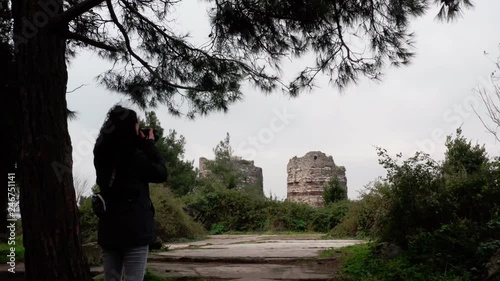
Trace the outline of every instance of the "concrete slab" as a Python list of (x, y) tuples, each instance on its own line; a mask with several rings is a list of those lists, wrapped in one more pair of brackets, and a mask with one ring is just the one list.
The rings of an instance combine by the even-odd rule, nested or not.
[[(304, 280), (329, 280), (335, 277), (339, 261), (335, 259), (318, 259), (317, 256), (320, 251), (325, 249), (342, 247), (365, 242), (360, 240), (324, 240), (321, 235), (232, 235), (210, 236), (207, 240), (185, 243), (164, 244), (175, 250), (164, 252), (151, 253), (148, 260), (148, 268), (157, 275), (176, 278), (187, 277), (198, 277), (202, 280), (237, 280), (248, 281), (271, 280), (289, 280), (293, 281)], [(23, 280), (24, 264), (20, 263), (16, 266), (18, 281)], [(91, 268), (93, 275), (100, 275), (104, 271), (101, 266)], [(0, 272), (6, 266), (0, 266)]]
[(169, 277), (197, 277), (208, 278), (207, 280), (325, 280), (330, 280), (335, 276), (339, 261), (335, 259), (318, 259), (318, 254), (323, 250), (348, 246), (366, 242), (361, 240), (332, 240), (322, 239), (322, 235), (308, 235), (232, 235), (210, 236), (206, 240), (186, 243), (176, 243), (164, 244), (172, 251), (158, 252), (150, 255), (148, 267), (157, 274)]
[(274, 239), (278, 237), (271, 235), (259, 236), (246, 235), (240, 237), (236, 236), (214, 237), (210, 237), (205, 240), (192, 243), (181, 243), (166, 244), (164, 245), (174, 251), (160, 252), (155, 255), (194, 259), (211, 257), (216, 258), (260, 258), (266, 257), (273, 258), (298, 258), (315, 257), (322, 251), (331, 248), (338, 248), (365, 242), (360, 240), (338, 240), (296, 239), (282, 239), (286, 237), (280, 236), (281, 239)]
[(240, 264), (236, 263), (232, 264), (204, 263), (149, 263), (148, 266), (153, 273), (160, 276), (173, 277), (200, 277), (215, 280), (238, 280), (247, 281), (270, 280), (328, 280), (332, 278), (332, 272), (325, 272), (312, 265), (298, 265), (266, 264)]

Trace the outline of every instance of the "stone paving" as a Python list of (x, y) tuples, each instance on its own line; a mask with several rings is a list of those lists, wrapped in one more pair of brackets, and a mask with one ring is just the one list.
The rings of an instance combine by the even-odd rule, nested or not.
[(150, 255), (148, 267), (157, 274), (172, 277), (198, 277), (211, 278), (211, 280), (331, 280), (335, 275), (337, 260), (333, 259), (317, 259), (319, 253), (323, 250), (331, 248), (337, 248), (365, 242), (360, 240), (329, 240), (321, 239), (321, 235), (220, 235), (208, 237), (206, 240), (193, 242), (165, 244), (171, 251), (159, 252)]
[[(169, 250), (165, 252), (155, 252), (150, 254), (148, 260), (148, 267), (154, 274), (171, 278), (185, 278), (183, 280), (191, 280), (186, 278), (193, 277), (200, 278), (192, 280), (239, 280), (243, 281), (274, 280), (330, 280), (335, 277), (339, 261), (334, 258), (319, 259), (318, 254), (323, 250), (331, 248), (337, 248), (365, 242), (360, 240), (330, 240), (322, 239), (321, 235), (307, 235), (225, 235), (209, 236), (206, 240), (192, 242), (164, 244)], [(17, 279), (7, 279), (23, 281), (23, 264), (18, 265), (19, 274), (10, 277), (20, 277)], [(94, 275), (102, 275), (103, 270), (102, 266), (90, 268)]]
[(165, 244), (171, 251), (157, 253), (157, 255), (166, 257), (187, 258), (193, 259), (200, 258), (242, 258), (295, 258), (293, 259), (312, 257), (316, 257), (320, 251), (331, 248), (339, 248), (363, 242), (359, 240), (325, 240), (321, 239), (321, 235), (310, 235), (305, 239), (297, 239), (295, 235), (289, 238), (285, 236), (263, 235), (258, 236), (254, 235), (230, 236), (210, 236), (207, 240), (185, 243)]

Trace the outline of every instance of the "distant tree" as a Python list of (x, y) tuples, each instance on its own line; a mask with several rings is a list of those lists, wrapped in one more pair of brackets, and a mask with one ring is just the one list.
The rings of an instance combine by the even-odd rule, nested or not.
[(493, 135), (497, 141), (500, 141), (500, 86), (500, 73), (499, 75), (500, 67), (500, 55), (495, 62), (495, 68), (490, 75), (492, 90), (488, 90), (484, 88), (480, 88), (476, 90), (476, 91), (484, 105), (486, 109), (486, 116), (482, 116), (474, 109), (476, 114), (479, 118), (483, 124), (487, 131)]
[(459, 127), (456, 132), (456, 137), (448, 136), (445, 144), (447, 149), (442, 167), (448, 193), (455, 198), (460, 198), (460, 200), (448, 200), (448, 202), (453, 202), (454, 215), (460, 217), (464, 217), (483, 224), (487, 223), (492, 218), (490, 214), (495, 213), (494, 206), (500, 207), (500, 204), (489, 204), (492, 202), (500, 202), (500, 187), (498, 184), (498, 170), (493, 173), (494, 167), (487, 154), (484, 145), (474, 144), (462, 135), (462, 131)]
[(186, 141), (183, 135), (178, 136), (176, 130), (169, 130), (169, 134), (164, 139), (164, 143), (166, 147), (165, 154), (165, 158), (167, 161), (168, 178), (166, 183), (172, 190), (175, 195), (180, 196), (187, 194), (193, 190), (196, 182), (197, 172), (194, 167), (194, 160), (190, 161), (186, 161), (184, 157)]
[(241, 183), (242, 176), (241, 171), (238, 170), (234, 162), (241, 159), (239, 157), (235, 156), (232, 148), (230, 144), (230, 136), (228, 132), (225, 138), (221, 141), (217, 145), (213, 150), (214, 154), (214, 160), (207, 163), (207, 168), (209, 171), (209, 178), (213, 180), (217, 181), (225, 187), (229, 189), (234, 189), (238, 187)]
[(327, 183), (324, 187), (323, 196), (323, 198), (325, 205), (347, 199), (347, 191), (345, 187), (340, 183), (339, 179), (335, 176), (334, 175)]
[(453, 139), (452, 136), (448, 136), (445, 144), (447, 148), (445, 155), (445, 160), (443, 164), (443, 170), (446, 175), (471, 175), (479, 172), (489, 160), (484, 145), (480, 146), (479, 144), (474, 145), (462, 135), (462, 129), (458, 128), (456, 131), (456, 135)]
[[(72, 148), (67, 124), (68, 114), (66, 96), (68, 75), (67, 64), (81, 48), (93, 50), (101, 57), (114, 63), (114, 67), (100, 76), (100, 81), (110, 89), (127, 95), (142, 108), (165, 103), (170, 113), (178, 115), (186, 108), (185, 114), (190, 117), (215, 111), (227, 111), (229, 106), (242, 98), (241, 85), (247, 80), (266, 93), (282, 88), (293, 97), (312, 87), (317, 74), (325, 72), (339, 88), (357, 80), (361, 75), (379, 80), (384, 64), (404, 65), (408, 63), (413, 55), (411, 44), (410, 19), (424, 15), (429, 1), (425, 0), (392, 1), (384, 0), (362, 1), (292, 1), (284, 0), (262, 1), (250, 0), (208, 1), (211, 30), (206, 45), (196, 46), (189, 41), (189, 37), (175, 30), (169, 18), (179, 1), (158, 0), (12, 0), (6, 9), (13, 12), (0, 15), (13, 24), (13, 32), (6, 36), (16, 49), (14, 61), (17, 81), (23, 81), (14, 95), (23, 111), (21, 122), (19, 169), (21, 192), (21, 209), (24, 227), (26, 281), (78, 281), (90, 279), (89, 269), (84, 259), (78, 232), (78, 216), (72, 176)], [(307, 54), (314, 54), (316, 59), (313, 65), (305, 68), (290, 83), (281, 81), (281, 63), (284, 58), (301, 57)], [(438, 0), (437, 4), (443, 6), (438, 16), (452, 18), (460, 13), (462, 7), (472, 6), (469, 0)], [(355, 49), (354, 37), (359, 37), (366, 45)], [(63, 243), (66, 247), (52, 247)], [(51, 265), (42, 267), (42, 262)]]
[(92, 190), (92, 185), (87, 178), (84, 177), (80, 175), (75, 175), (74, 179), (75, 197), (78, 204), (79, 205), (80, 205), (80, 201), (85, 195), (87, 193)]
[(154, 111), (150, 111), (145, 113), (146, 120), (140, 120), (140, 127), (143, 128), (152, 128), (157, 131), (160, 138), (163, 138), (164, 133), (164, 129), (161, 126), (161, 124), (157, 117), (155, 112)]
[(180, 135), (178, 137), (176, 130), (170, 130), (168, 135), (164, 137), (164, 131), (159, 120), (158, 119), (155, 112), (151, 111), (152, 112), (146, 112), (146, 120), (141, 122), (141, 128), (153, 128), (159, 133), (160, 139), (156, 143), (160, 153), (166, 161), (166, 165), (168, 174), (167, 181), (164, 183), (169, 186), (175, 195), (180, 196), (185, 195), (191, 191), (195, 185), (197, 173), (195, 170), (193, 165), (194, 161), (188, 161), (184, 160), (185, 147), (186, 143), (184, 136)]
[(81, 196), (79, 203), (79, 211), (80, 233), (83, 244), (97, 241), (98, 223), (98, 218), (94, 213), (92, 209), (92, 200), (91, 196)]

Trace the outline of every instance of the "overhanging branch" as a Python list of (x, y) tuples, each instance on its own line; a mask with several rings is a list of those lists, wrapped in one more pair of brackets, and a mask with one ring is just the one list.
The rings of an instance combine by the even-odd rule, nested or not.
[(53, 27), (57, 26), (61, 24), (66, 24), (81, 15), (98, 5), (104, 2), (104, 0), (85, 0), (85, 1), (78, 3), (62, 13), (55, 16), (50, 20), (49, 25)]
[(202, 91), (206, 91), (208, 89), (205, 89), (194, 87), (180, 85), (169, 82), (164, 79), (156, 72), (152, 68), (147, 62), (136, 53), (134, 51), (131, 46), (129, 37), (126, 30), (120, 22), (114, 10), (112, 5), (111, 0), (105, 0), (110, 14), (111, 18), (124, 38), (126, 48), (130, 55), (134, 58), (154, 77), (160, 81), (171, 87), (178, 89), (198, 91), (198, 92)]
[(73, 39), (79, 41), (88, 45), (94, 46), (94, 47), (102, 49), (113, 52), (116, 52), (121, 51), (117, 48), (112, 46), (110, 46), (102, 42), (96, 41), (79, 34), (72, 32), (67, 32), (67, 33), (66, 37), (69, 39)]

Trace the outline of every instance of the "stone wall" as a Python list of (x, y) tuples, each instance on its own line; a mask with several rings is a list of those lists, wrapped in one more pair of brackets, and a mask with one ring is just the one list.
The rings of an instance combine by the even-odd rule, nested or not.
[(310, 151), (302, 157), (295, 157), (289, 160), (287, 167), (288, 178), (287, 179), (287, 200), (294, 202), (306, 203), (312, 206), (322, 206), (324, 202), (322, 197), (325, 184), (333, 177), (337, 177), (342, 185), (347, 191), (347, 181), (345, 173), (346, 171), (345, 167), (341, 166), (337, 166), (334, 162), (333, 157), (319, 151)]
[[(254, 166), (254, 161), (239, 159), (232, 159), (232, 164), (237, 172), (240, 174), (237, 187), (240, 190), (249, 186), (259, 188), (261, 192), (257, 192), (263, 194), (263, 175), (262, 168)], [(199, 172), (201, 177), (207, 177), (210, 173), (208, 167), (209, 163), (214, 160), (209, 160), (203, 157), (199, 158)]]

